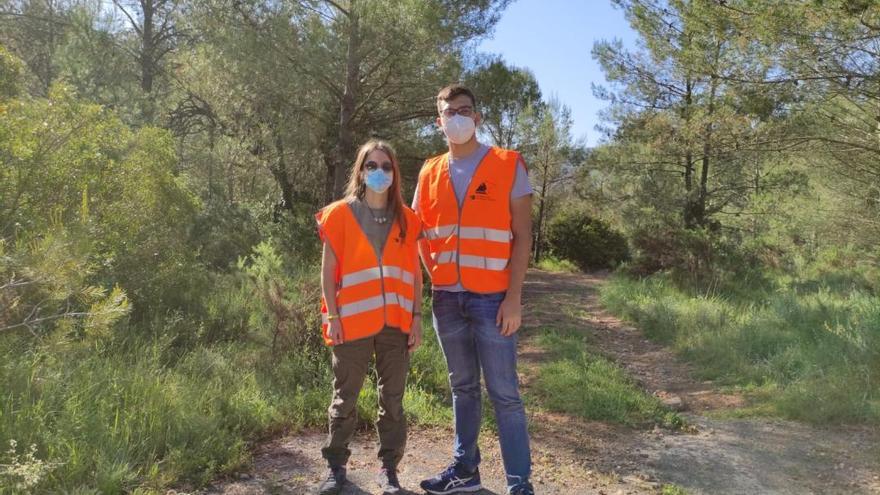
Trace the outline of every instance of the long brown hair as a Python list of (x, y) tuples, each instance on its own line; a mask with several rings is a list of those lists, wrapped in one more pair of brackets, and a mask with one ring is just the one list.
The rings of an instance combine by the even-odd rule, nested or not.
[(361, 145), (358, 150), (355, 161), (352, 167), (346, 193), (346, 198), (363, 200), (365, 196), (366, 186), (361, 174), (364, 169), (368, 154), (376, 150), (380, 150), (388, 156), (392, 164), (393, 170), (392, 183), (388, 191), (388, 207), (399, 226), (401, 239), (405, 238), (407, 230), (407, 225), (401, 192), (400, 179), (400, 171), (396, 153), (389, 143), (380, 140), (372, 139)]

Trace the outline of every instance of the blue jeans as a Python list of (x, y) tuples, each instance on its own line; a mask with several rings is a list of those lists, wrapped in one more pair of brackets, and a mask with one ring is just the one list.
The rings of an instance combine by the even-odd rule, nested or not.
[(531, 462), (526, 418), (523, 403), (519, 393), (516, 366), (516, 334), (509, 337), (502, 336), (496, 322), (497, 311), (506, 293), (481, 294), (466, 292), (433, 291), (433, 323), (447, 363), (452, 394), (455, 426), (454, 459), (468, 470), (476, 469), (481, 459), (477, 441), (481, 419), (480, 368), (482, 370), (489, 397), (495, 411), (501, 450), (509, 487), (527, 480), (530, 474)]

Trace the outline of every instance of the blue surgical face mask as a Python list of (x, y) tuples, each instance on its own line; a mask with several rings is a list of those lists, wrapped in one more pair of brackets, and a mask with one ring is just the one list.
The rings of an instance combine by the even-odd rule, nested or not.
[(381, 194), (383, 193), (391, 186), (393, 179), (392, 173), (383, 171), (381, 168), (370, 171), (365, 172), (365, 185), (375, 192)]

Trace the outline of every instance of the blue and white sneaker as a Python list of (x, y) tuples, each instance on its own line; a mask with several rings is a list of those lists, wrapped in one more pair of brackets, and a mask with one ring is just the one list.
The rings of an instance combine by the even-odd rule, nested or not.
[(420, 483), (420, 487), (428, 493), (436, 495), (442, 495), (458, 493), (467, 493), (476, 492), (482, 490), (478, 468), (471, 472), (467, 471), (457, 463), (453, 463), (442, 472), (433, 478), (425, 480)]

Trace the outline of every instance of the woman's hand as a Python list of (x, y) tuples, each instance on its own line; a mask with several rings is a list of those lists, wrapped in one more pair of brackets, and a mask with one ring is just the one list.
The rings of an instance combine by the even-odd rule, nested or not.
[(338, 345), (343, 343), (343, 334), (341, 322), (338, 318), (335, 318), (330, 320), (328, 331), (328, 336), (331, 340), (333, 345)]
[(411, 355), (421, 344), (422, 339), (421, 330), (421, 315), (414, 315), (410, 331), (408, 338), (408, 350)]

